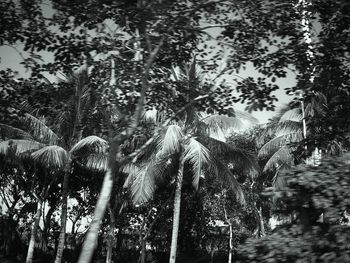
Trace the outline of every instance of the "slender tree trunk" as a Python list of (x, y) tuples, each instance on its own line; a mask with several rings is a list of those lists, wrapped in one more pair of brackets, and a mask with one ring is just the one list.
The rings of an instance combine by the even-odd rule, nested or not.
[(54, 205), (50, 207), (50, 208), (46, 214), (45, 218), (44, 225), (43, 233), (46, 244), (48, 244), (48, 240), (49, 232), (51, 225), (51, 219), (53, 214), (55, 210), (55, 205)]
[(266, 235), (265, 230), (265, 228), (263, 218), (262, 212), (262, 208), (261, 205), (259, 209), (256, 210), (258, 210), (259, 224), (259, 237), (262, 237)]
[(91, 260), (95, 249), (97, 245), (98, 233), (107, 205), (109, 201), (113, 186), (113, 174), (112, 169), (110, 165), (106, 172), (104, 179), (99, 197), (95, 208), (93, 220), (92, 221), (81, 251), (78, 261), (78, 263), (89, 263)]
[(229, 225), (229, 248), (228, 259), (228, 263), (230, 263), (232, 262), (233, 246), (233, 231), (232, 220), (228, 218), (225, 202), (226, 198), (226, 191), (224, 190), (223, 189), (222, 194), (224, 198), (224, 202), (223, 206), (224, 212), (225, 220)]
[(109, 209), (110, 221), (110, 228), (108, 233), (107, 242), (107, 250), (106, 263), (112, 263), (113, 249), (115, 242), (115, 232), (114, 234), (115, 226), (115, 218), (114, 213), (111, 207), (109, 205), (108, 211)]
[(61, 219), (61, 225), (59, 239), (55, 261), (55, 263), (61, 263), (65, 244), (66, 228), (67, 216), (67, 212), (68, 192), (68, 187), (69, 175), (70, 169), (69, 169), (65, 172), (64, 176), (62, 188), (62, 198)]
[(26, 263), (32, 263), (33, 259), (34, 252), (35, 246), (35, 241), (37, 233), (37, 229), (38, 229), (42, 211), (43, 200), (41, 199), (39, 199), (37, 203), (37, 209), (34, 218), (33, 226), (31, 232), (31, 236), (28, 248), (26, 260)]
[(233, 245), (233, 229), (232, 224), (233, 223), (229, 222), (229, 248), (228, 263), (232, 263)]
[(111, 241), (108, 241), (107, 246), (107, 250), (106, 263), (112, 263), (112, 259), (113, 253), (112, 254), (113, 250), (112, 252), (113, 249), (111, 245), (110, 246)]
[(141, 237), (141, 263), (146, 263), (146, 239), (145, 237)]
[(174, 203), (173, 223), (172, 236), (171, 247), (169, 263), (175, 263), (176, 261), (177, 244), (179, 225), (180, 214), (181, 198), (181, 193), (183, 177), (184, 161), (183, 156), (180, 157), (179, 166), (177, 180), (175, 192)]

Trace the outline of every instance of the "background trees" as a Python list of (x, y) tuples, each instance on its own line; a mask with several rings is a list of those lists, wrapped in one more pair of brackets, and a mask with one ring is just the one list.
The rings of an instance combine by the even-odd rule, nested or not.
[[(346, 247), (349, 241), (349, 230), (348, 219), (344, 217), (349, 208), (349, 200), (348, 196), (349, 184), (347, 175), (349, 171), (348, 156), (324, 160), (319, 166), (302, 166), (286, 172), (285, 176), (287, 183), (286, 188), (275, 193), (277, 199), (278, 205), (276, 209), (276, 213), (283, 213), (292, 214), (293, 218), (291, 223), (277, 228), (272, 235), (259, 240), (250, 239), (243, 245), (239, 248), (238, 253), (239, 262), (273, 262), (296, 261), (305, 258), (322, 262), (331, 261), (346, 261), (349, 257), (349, 249)], [(320, 221), (320, 215), (324, 212), (324, 219)]]
[[(76, 150), (69, 172), (72, 180), (68, 190), (77, 203), (69, 212), (72, 222), (72, 246), (67, 245), (64, 257), (71, 261), (77, 261), (83, 236), (73, 232), (80, 217), (83, 225), (90, 226), (80, 262), (89, 262), (96, 246), (95, 258), (122, 259), (123, 255), (141, 252), (143, 262), (153, 253), (155, 258), (164, 262), (170, 247), (172, 207), (165, 201), (172, 198), (172, 187), (177, 178), (160, 172), (183, 171), (182, 195), (175, 199), (184, 208), (179, 215), (179, 261), (185, 261), (188, 256), (214, 260), (224, 253), (225, 261), (236, 256), (235, 247), (247, 237), (253, 235), (259, 238), (271, 232), (267, 222), (271, 215), (269, 198), (260, 194), (263, 189), (270, 186), (272, 174), (269, 170), (254, 176), (242, 168), (253, 164), (247, 157), (257, 157), (257, 151), (264, 152), (268, 147), (255, 142), (263, 131), (258, 127), (248, 133), (235, 134), (225, 139), (227, 143), (211, 138), (211, 131), (234, 126), (231, 120), (248, 116), (236, 110), (236, 103), (244, 102), (248, 110), (275, 109), (278, 92), (283, 88), (290, 94), (302, 91), (302, 102), (308, 114), (299, 119), (300, 98), (296, 98), (289, 106), (292, 111), (285, 113), (267, 125), (274, 131), (263, 140), (271, 146), (267, 152), (276, 154), (274, 160), (259, 159), (260, 167), (272, 167), (291, 157), (299, 157), (288, 163), (299, 164), (317, 147), (325, 155), (339, 155), (347, 151), (349, 146), (348, 85), (348, 3), (344, 1), (313, 1), (307, 6), (310, 16), (315, 69), (311, 72), (307, 53), (308, 47), (303, 38), (300, 11), (294, 2), (284, 1), (138, 1), (17, 1), (6, 0), (1, 3), (0, 44), (14, 47), (21, 57), (30, 77), (23, 79), (12, 70), (1, 70), (0, 90), (1, 148), (8, 157), (1, 165), (1, 192), (8, 215), (18, 222), (17, 230), (26, 229), (26, 223), (32, 220), (35, 209), (31, 192), (46, 189), (49, 182), (43, 178), (63, 177), (62, 172), (53, 167), (35, 166), (26, 158), (19, 162), (12, 158), (15, 154), (39, 147), (35, 142), (25, 145), (18, 140), (31, 138), (27, 131), (12, 129), (12, 134), (8, 134), (9, 127), (17, 127), (22, 117), (30, 113), (38, 118), (45, 117), (47, 126), (37, 126), (36, 140), (42, 142), (45, 130), (60, 130), (60, 146), (67, 151), (82, 138), (87, 138)], [(47, 247), (57, 249), (58, 241), (57, 209), (63, 194), (53, 182), (43, 206), (50, 206), (37, 212), (46, 216), (38, 223), (38, 240), (47, 239)], [(123, 186), (127, 173), (136, 175), (130, 195), (140, 201), (147, 201), (152, 193), (155, 198), (142, 207), (132, 207), (127, 190)], [(74, 80), (80, 88), (72, 89), (72, 83), (55, 80), (65, 75), (70, 76), (84, 64), (84, 74)], [(245, 196), (246, 206), (239, 206), (233, 194), (224, 190), (228, 182), (234, 183), (235, 190)], [(96, 151), (91, 155), (85, 146), (91, 146), (97, 137), (103, 138), (103, 147), (92, 147)], [(164, 178), (155, 190), (156, 180), (144, 176), (157, 173)], [(308, 129), (307, 136), (302, 136), (299, 120), (306, 122)], [(290, 130), (296, 132), (290, 145), (284, 143)], [(159, 125), (147, 120), (156, 109), (158, 113), (156, 119)], [(195, 195), (191, 189), (192, 177), (195, 185), (203, 186)], [(287, 86), (283, 80), (293, 74), (296, 81)], [(103, 175), (99, 168), (106, 168), (104, 188), (100, 193)], [(214, 176), (225, 177), (224, 185), (214, 181)], [(284, 131), (283, 138), (273, 137), (276, 131)], [(34, 155), (39, 159), (46, 156), (42, 150)], [(56, 142), (50, 142), (50, 150), (57, 149)], [(202, 78), (195, 74), (198, 68), (202, 69)], [(279, 235), (275, 242), (270, 240), (269, 244), (279, 244)], [(312, 221), (315, 215), (303, 215)], [(98, 195), (100, 199), (97, 205), (93, 205)], [(110, 238), (103, 243), (106, 232)], [(29, 180), (34, 174), (39, 180)], [(301, 176), (298, 180), (312, 180)], [(322, 199), (321, 203), (327, 203), (329, 199)], [(47, 252), (52, 257), (56, 252)], [(83, 79), (89, 75), (88, 83)]]

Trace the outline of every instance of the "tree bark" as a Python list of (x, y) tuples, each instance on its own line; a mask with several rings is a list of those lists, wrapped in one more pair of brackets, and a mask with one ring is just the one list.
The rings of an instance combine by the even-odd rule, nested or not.
[(107, 238), (107, 250), (106, 263), (112, 263), (113, 249), (113, 247), (115, 243), (115, 232), (114, 234), (115, 226), (115, 218), (114, 213), (111, 207), (109, 207), (108, 210), (109, 210), (110, 220), (110, 227)]
[(232, 222), (229, 222), (229, 248), (228, 263), (231, 263), (232, 262), (233, 246), (233, 231)]
[(112, 169), (110, 165), (106, 172), (100, 194), (95, 208), (93, 220), (92, 221), (81, 251), (78, 261), (78, 263), (89, 263), (91, 260), (95, 249), (97, 245), (98, 233), (107, 205), (109, 201), (112, 190), (113, 184), (113, 174)]
[(112, 263), (112, 258), (113, 252), (112, 254), (113, 250), (112, 252), (112, 246), (110, 245), (111, 241), (108, 241), (107, 246), (107, 250), (106, 263)]
[(36, 213), (34, 217), (33, 228), (32, 226), (31, 236), (28, 248), (26, 260), (26, 263), (32, 263), (33, 259), (34, 252), (37, 232), (37, 228), (38, 229), (42, 211), (43, 200), (41, 199), (39, 199), (37, 203), (37, 208)]
[(175, 192), (174, 203), (173, 223), (172, 236), (171, 247), (169, 263), (175, 263), (176, 261), (177, 244), (179, 225), (180, 214), (181, 198), (181, 193), (183, 177), (184, 161), (183, 156), (180, 157), (179, 166), (177, 180)]
[(69, 168), (68, 171), (65, 172), (63, 181), (62, 190), (62, 198), (61, 219), (61, 225), (59, 239), (55, 261), (55, 263), (61, 263), (65, 244), (66, 227), (67, 217), (67, 212), (68, 192), (68, 188), (69, 172)]
[(146, 263), (146, 239), (145, 237), (141, 237), (141, 263)]
[(264, 237), (266, 235), (265, 230), (264, 222), (262, 212), (262, 207), (260, 206), (259, 210), (258, 208), (259, 224), (259, 237)]

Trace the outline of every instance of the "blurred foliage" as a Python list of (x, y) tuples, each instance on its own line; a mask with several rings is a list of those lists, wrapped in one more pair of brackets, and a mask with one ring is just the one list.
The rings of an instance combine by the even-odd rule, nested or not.
[(249, 239), (239, 247), (237, 258), (239, 262), (348, 262), (350, 258), (350, 228), (347, 216), (350, 208), (350, 176), (349, 155), (346, 156), (326, 159), (318, 166), (301, 166), (285, 172), (287, 186), (274, 194), (277, 199), (277, 207), (276, 212), (293, 216), (293, 221), (289, 224), (281, 226), (276, 228), (271, 235), (259, 240), (255, 239)]

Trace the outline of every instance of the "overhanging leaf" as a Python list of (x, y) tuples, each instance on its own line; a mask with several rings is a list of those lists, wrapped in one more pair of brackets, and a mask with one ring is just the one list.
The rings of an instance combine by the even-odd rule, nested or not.
[(90, 170), (102, 172), (107, 170), (108, 164), (108, 156), (105, 154), (99, 153), (95, 154), (97, 153), (93, 154), (89, 154), (84, 162), (85, 167), (89, 169)]
[(128, 177), (124, 186), (126, 187), (130, 187), (132, 199), (134, 204), (141, 204), (146, 202), (150, 200), (153, 196), (156, 186), (156, 182), (163, 176), (167, 166), (165, 160), (167, 159), (153, 158), (150, 161), (141, 165), (130, 164), (126, 166), (123, 170), (128, 173)]
[(181, 128), (177, 125), (170, 125), (167, 129), (163, 139), (161, 143), (161, 154), (165, 156), (171, 155), (180, 152), (181, 146), (181, 142), (183, 135)]
[(214, 172), (214, 173), (221, 182), (224, 182), (224, 186), (228, 187), (231, 191), (232, 190), (236, 197), (239, 202), (243, 205), (245, 205), (245, 197), (240, 185), (236, 179), (234, 175), (223, 162), (216, 158), (213, 159), (215, 163), (213, 167), (215, 167)]
[(285, 164), (292, 165), (294, 162), (294, 158), (292, 154), (292, 149), (288, 146), (283, 146), (271, 156), (266, 164), (265, 163), (264, 171), (273, 170), (274, 170), (279, 166), (283, 164)]
[(193, 138), (190, 138), (188, 143), (185, 148), (184, 155), (184, 161), (186, 161), (190, 163), (193, 171), (193, 186), (198, 190), (199, 180), (203, 172), (203, 167), (211, 165), (211, 162), (209, 150), (199, 142)]
[(59, 138), (49, 127), (45, 125), (45, 123), (37, 118), (30, 114), (26, 113), (25, 116), (24, 121), (30, 131), (30, 132), (38, 141), (43, 142), (50, 145), (57, 144), (59, 140)]
[(74, 145), (70, 151), (70, 153), (75, 154), (79, 152), (98, 153), (105, 153), (107, 150), (108, 146), (108, 142), (105, 140), (97, 136), (92, 135), (85, 138), (81, 140)]
[(44, 145), (38, 142), (30, 140), (14, 139), (16, 140), (8, 140), (1, 142), (0, 143), (0, 154), (2, 154), (6, 155), (11, 151), (16, 155), (18, 156), (25, 153), (34, 151), (44, 147)]
[(301, 131), (298, 132), (296, 132), (283, 135), (274, 138), (261, 147), (259, 151), (259, 156), (268, 156), (272, 154), (278, 150), (281, 147), (291, 143), (303, 141), (303, 136)]
[(20, 139), (33, 140), (33, 137), (28, 133), (23, 130), (16, 128), (5, 124), (1, 124), (0, 122), (0, 135), (2, 138), (11, 139)]
[(33, 159), (47, 167), (52, 167), (60, 169), (64, 169), (68, 163), (70, 159), (68, 152), (66, 150), (59, 146), (54, 145), (52, 146), (46, 146), (32, 153), (31, 155)]

